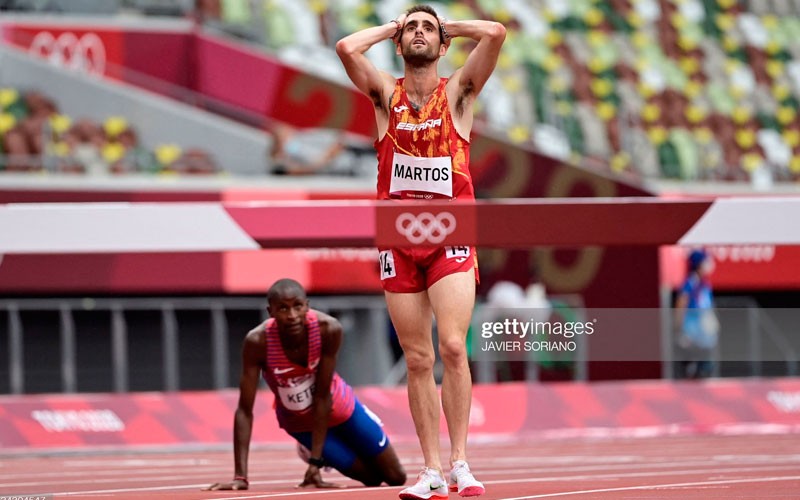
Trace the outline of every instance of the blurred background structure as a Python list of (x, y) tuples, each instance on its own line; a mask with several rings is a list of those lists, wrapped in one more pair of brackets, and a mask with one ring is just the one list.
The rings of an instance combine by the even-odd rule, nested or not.
[[(373, 118), (371, 104), (350, 86), (333, 48), (339, 37), (394, 18), (408, 5), (403, 0), (0, 0), (0, 202), (226, 201), (368, 199), (374, 196)], [(800, 190), (800, 0), (445, 0), (431, 3), (448, 19), (487, 18), (502, 22), (510, 32), (497, 69), (480, 97), (472, 149), (473, 177), (481, 197), (715, 197), (735, 194), (796, 195)], [(236, 386), (240, 338), (264, 316), (263, 292), (274, 279), (288, 274), (301, 280), (313, 296), (312, 304), (341, 316), (349, 336), (340, 362), (342, 375), (353, 384), (402, 383), (402, 362), (395, 366), (373, 250), (332, 248), (173, 255), (5, 255), (0, 262), (0, 393), (93, 392), (222, 388)], [(481, 250), (481, 300), (497, 282), (536, 283), (547, 292), (548, 309), (565, 317), (580, 317), (584, 308), (668, 308), (685, 271), (683, 248), (588, 247)], [(751, 245), (709, 248), (718, 265), (713, 279), (719, 307), (743, 309), (748, 319), (722, 320), (721, 349), (745, 350), (740, 362), (719, 363), (717, 376), (796, 375), (795, 319), (770, 310), (794, 307), (800, 294), (800, 249), (791, 246)], [(584, 363), (571, 359), (537, 363), (534, 369), (475, 370), (480, 380), (590, 380), (674, 377), (668, 362)], [(455, 38), (442, 69), (442, 75), (463, 64), (471, 42)], [(379, 67), (401, 71), (388, 41), (367, 54)], [(642, 341), (670, 348), (667, 326), (640, 333)], [(301, 154), (325, 149), (326, 155)]]

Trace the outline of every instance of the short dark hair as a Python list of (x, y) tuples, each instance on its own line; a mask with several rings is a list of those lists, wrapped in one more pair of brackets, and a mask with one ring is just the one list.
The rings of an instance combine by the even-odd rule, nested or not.
[[(410, 15), (417, 12), (423, 12), (428, 14), (436, 18), (439, 22), (439, 17), (434, 8), (429, 5), (423, 4), (415, 5), (409, 8), (406, 12), (406, 16)], [(444, 33), (440, 22), (439, 27), (440, 42), (445, 43)]]
[(689, 273), (697, 272), (700, 267), (703, 263), (708, 258), (708, 254), (705, 250), (699, 249), (695, 249), (689, 254), (687, 261), (687, 265)]
[(306, 298), (306, 293), (304, 287), (297, 281), (289, 278), (285, 278), (277, 281), (270, 287), (267, 293), (267, 302), (269, 303), (274, 300), (280, 298), (288, 292), (293, 292), (298, 293), (301, 297)]

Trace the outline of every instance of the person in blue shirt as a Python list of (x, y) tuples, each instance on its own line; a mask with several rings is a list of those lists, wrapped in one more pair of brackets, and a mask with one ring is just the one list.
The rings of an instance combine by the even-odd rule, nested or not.
[(693, 250), (689, 255), (687, 261), (687, 276), (677, 295), (675, 306), (675, 321), (678, 344), (682, 351), (681, 362), (684, 377), (692, 379), (709, 377), (713, 370), (712, 358), (718, 341), (719, 329), (719, 322), (715, 313), (712, 289), (709, 278), (714, 269), (714, 261), (705, 250)]

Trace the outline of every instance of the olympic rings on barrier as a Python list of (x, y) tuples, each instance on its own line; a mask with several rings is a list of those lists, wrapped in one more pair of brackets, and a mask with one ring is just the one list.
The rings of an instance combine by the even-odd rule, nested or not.
[(30, 53), (47, 59), (51, 64), (90, 74), (101, 75), (105, 73), (106, 59), (106, 50), (103, 40), (96, 34), (92, 32), (86, 33), (79, 37), (71, 32), (60, 33), (57, 37), (47, 31), (41, 31), (35, 35), (28, 50)]
[(419, 244), (425, 242), (433, 244), (438, 244), (444, 241), (447, 236), (455, 231), (457, 223), (455, 216), (449, 212), (441, 212), (435, 215), (429, 212), (423, 212), (417, 215), (407, 212), (399, 215), (396, 220), (396, 228), (399, 233), (404, 235), (412, 244)]

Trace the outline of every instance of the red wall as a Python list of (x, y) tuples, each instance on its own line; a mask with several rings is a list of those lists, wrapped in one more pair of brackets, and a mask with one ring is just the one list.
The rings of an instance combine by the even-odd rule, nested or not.
[[(475, 385), (469, 425), (470, 436), (479, 439), (515, 439), (579, 436), (603, 437), (629, 436), (644, 432), (649, 436), (683, 435), (740, 432), (744, 429), (749, 433), (795, 433), (800, 431), (800, 380), (789, 378), (770, 380), (679, 382), (580, 383)], [(7, 396), (0, 396), (0, 426), (3, 430), (4, 452), (50, 449), (83, 449), (97, 447), (190, 444), (230, 444), (232, 416), (236, 406), (237, 390), (207, 392), (127, 394)], [(356, 390), (359, 399), (381, 417), (387, 433), (394, 443), (417, 443), (404, 388), (361, 387)], [(271, 405), (273, 397), (269, 391), (261, 391), (256, 402), (257, 423), (253, 430), (253, 441), (258, 444), (288, 443), (291, 439), (279, 429)], [(442, 433), (447, 431), (442, 418)]]

